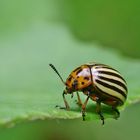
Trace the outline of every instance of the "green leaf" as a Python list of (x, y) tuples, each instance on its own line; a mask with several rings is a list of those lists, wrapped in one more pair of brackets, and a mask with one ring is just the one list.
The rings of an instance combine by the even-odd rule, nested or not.
[[(104, 63), (110, 65), (115, 68), (119, 70), (124, 76), (128, 84), (128, 88), (129, 92), (125, 107), (140, 100), (140, 83), (139, 81), (140, 77), (139, 75), (140, 63), (137, 61), (122, 57), (118, 53), (111, 50), (104, 49), (102, 46), (97, 43), (85, 43), (76, 40), (64, 26), (58, 25), (50, 25), (38, 24), (28, 29), (24, 31), (26, 32), (15, 34), (11, 34), (14, 35), (0, 41), (0, 108), (0, 126), (12, 126), (17, 123), (25, 121), (30, 121), (38, 119), (74, 119), (78, 118), (82, 120), (80, 107), (75, 103), (76, 96), (74, 93), (74, 98), (71, 99), (70, 95), (67, 95), (66, 97), (70, 105), (71, 109), (70, 111), (62, 110), (54, 107), (57, 105), (64, 106), (62, 97), (62, 93), (64, 86), (56, 74), (51, 69), (48, 64), (53, 63), (65, 79), (73, 69), (82, 64), (88, 62), (94, 61)], [(100, 118), (95, 112), (95, 102), (89, 101), (87, 108), (86, 120), (95, 120)], [(103, 110), (105, 118), (113, 118), (114, 114), (108, 106), (103, 105)], [(81, 92), (80, 95), (84, 102), (85, 97)]]

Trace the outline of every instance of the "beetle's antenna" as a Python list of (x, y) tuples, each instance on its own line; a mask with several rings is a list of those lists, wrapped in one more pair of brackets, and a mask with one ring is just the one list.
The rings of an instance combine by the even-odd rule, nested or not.
[(53, 64), (49, 64), (49, 65), (57, 74), (65, 86), (65, 83), (63, 79)]

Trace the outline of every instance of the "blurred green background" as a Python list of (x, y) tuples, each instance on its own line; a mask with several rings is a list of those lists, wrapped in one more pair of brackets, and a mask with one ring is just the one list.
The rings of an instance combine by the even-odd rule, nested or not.
[[(92, 54), (89, 54), (88, 47), (93, 47), (94, 52), (94, 45), (88, 45), (92, 43), (99, 44), (97, 47), (101, 48), (104, 52), (109, 54), (109, 56), (115, 52), (120, 58), (120, 64), (122, 58), (127, 61), (132, 60), (139, 63), (140, 53), (140, 43), (139, 39), (140, 35), (140, 2), (137, 0), (129, 1), (94, 0), (86, 0), (88, 1), (80, 0), (20, 0), (22, 1), (14, 0), (0, 0), (0, 64), (1, 68), (0, 73), (0, 94), (6, 99), (5, 92), (11, 97), (10, 93), (17, 92), (28, 92), (46, 92), (50, 85), (53, 84), (59, 86), (59, 81), (53, 81), (57, 78), (49, 73), (47, 68), (48, 63), (53, 62), (59, 67), (65, 77), (66, 77), (68, 73), (75, 66), (93, 59)], [(22, 123), (10, 128), (1, 127), (0, 132), (0, 140), (6, 140), (30, 139), (33, 140), (52, 140), (59, 139), (64, 140), (83, 139), (91, 139), (98, 140), (102, 139), (107, 140), (122, 140), (139, 139), (140, 135), (139, 131), (140, 129), (140, 123), (139, 119), (140, 115), (140, 108), (139, 110), (140, 102), (127, 108), (122, 112), (119, 120), (117, 121), (109, 119), (106, 122), (105, 126), (101, 126), (100, 121), (91, 121), (83, 123), (80, 119), (70, 120), (50, 120), (27, 122)], [(111, 59), (102, 57), (99, 52), (97, 60), (104, 61), (115, 65)], [(122, 71), (124, 73), (135, 72), (134, 69), (125, 70), (123, 65)], [(65, 34), (57, 34), (61, 31), (70, 33), (65, 38)], [(81, 45), (82, 55), (78, 56), (79, 50), (80, 43)], [(71, 40), (77, 41), (78, 46), (71, 42)], [(54, 89), (49, 89), (49, 91), (54, 92), (55, 90), (55, 86)], [(44, 77), (45, 71), (49, 77)], [(64, 71), (63, 68), (68, 68), (69, 70)], [(67, 50), (71, 50), (71, 52), (65, 53)], [(62, 90), (63, 86), (57, 88)], [(43, 98), (44, 94), (39, 95)], [(86, 53), (82, 52), (84, 48)], [(77, 61), (73, 64), (74, 59)], [(31, 96), (27, 103), (30, 102)], [(19, 78), (21, 74), (23, 78)], [(51, 76), (55, 77), (51, 80)], [(14, 105), (10, 107), (14, 109)], [(46, 102), (42, 100), (43, 103)]]

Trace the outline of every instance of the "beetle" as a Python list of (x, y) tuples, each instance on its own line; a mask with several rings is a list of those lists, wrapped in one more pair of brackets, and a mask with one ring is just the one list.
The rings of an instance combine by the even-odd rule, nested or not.
[[(82, 114), (83, 120), (85, 120), (85, 116), (86, 106), (88, 102), (89, 98), (90, 99), (96, 102), (96, 111), (99, 115), (101, 120), (102, 120), (102, 124), (104, 124), (104, 117), (102, 113), (101, 107), (101, 103), (103, 103), (112, 107), (112, 110), (116, 112), (116, 117), (117, 119), (120, 115), (120, 111), (116, 108), (123, 105), (127, 98), (127, 91), (128, 93), (127, 87), (127, 83), (119, 72), (113, 68), (107, 65), (93, 62), (91, 63), (87, 63), (80, 66), (73, 70), (68, 77), (65, 82), (53, 64), (49, 64), (53, 70), (57, 73), (59, 77), (66, 87), (63, 92), (63, 99), (65, 104), (65, 108), (68, 110), (70, 109), (69, 105), (65, 97), (66, 94), (71, 94), (73, 97), (73, 93), (76, 92), (78, 100), (77, 102), (80, 106), (81, 104)], [(83, 104), (81, 100), (78, 92), (83, 92), (87, 97), (84, 103)]]

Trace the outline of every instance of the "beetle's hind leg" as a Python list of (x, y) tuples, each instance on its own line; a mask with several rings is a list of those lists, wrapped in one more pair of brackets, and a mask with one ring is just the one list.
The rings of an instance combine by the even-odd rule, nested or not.
[(112, 107), (112, 110), (115, 111), (116, 115), (115, 113), (115, 119), (118, 119), (120, 117), (120, 113), (118, 109), (116, 107)]
[(99, 115), (101, 120), (102, 120), (102, 125), (104, 125), (104, 116), (102, 115), (101, 108), (101, 102), (97, 101), (96, 104), (97, 102), (96, 111)]

